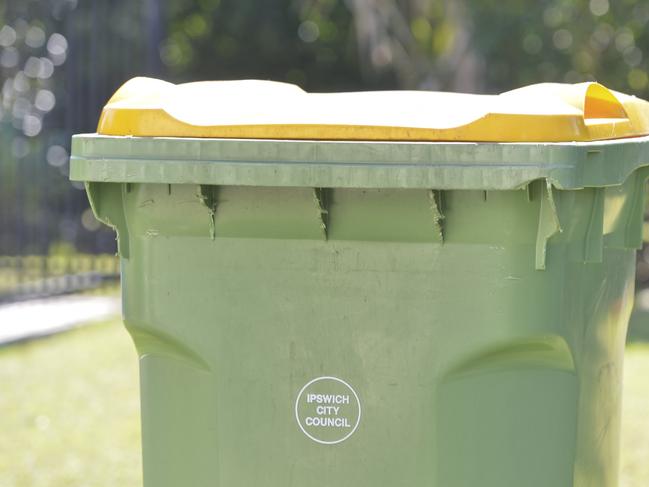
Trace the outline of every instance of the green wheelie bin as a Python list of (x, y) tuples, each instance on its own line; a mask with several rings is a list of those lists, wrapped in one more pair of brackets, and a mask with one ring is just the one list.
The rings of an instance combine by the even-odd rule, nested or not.
[(493, 96), (416, 92), (309, 94), (290, 84), (255, 81), (173, 84), (137, 77), (119, 89), (103, 110), (97, 133), (73, 137), (71, 179), (85, 182), (94, 215), (117, 231), (121, 264), (124, 321), (140, 356), (144, 477), (145, 487), (614, 487), (618, 485), (621, 382), (626, 329), (633, 301), (635, 252), (641, 246), (645, 180), (649, 174), (649, 103), (590, 83), (575, 85), (541, 84)]

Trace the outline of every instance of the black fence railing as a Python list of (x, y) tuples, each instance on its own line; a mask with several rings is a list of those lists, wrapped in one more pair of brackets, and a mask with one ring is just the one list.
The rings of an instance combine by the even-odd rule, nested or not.
[(119, 280), (119, 264), (117, 259), (112, 255), (43, 256), (39, 255), (34, 256), (0, 257), (0, 304), (9, 302), (96, 290), (106, 290), (117, 287)]
[(160, 75), (158, 48), (163, 29), (158, 0), (135, 2), (128, 0), (90, 0), (86, 2), (51, 0), (25, 0), (0, 6), (0, 302), (12, 301), (94, 289), (114, 284), (119, 276), (114, 232), (95, 220), (89, 208), (83, 185), (68, 181), (70, 140), (73, 133), (93, 132), (102, 106), (114, 91), (126, 80), (137, 75)]

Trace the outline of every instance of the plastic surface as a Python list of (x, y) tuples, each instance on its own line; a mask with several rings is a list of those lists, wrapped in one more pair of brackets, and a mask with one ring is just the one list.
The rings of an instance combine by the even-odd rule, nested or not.
[(311, 187), (408, 188), (463, 189), (519, 189), (538, 179), (549, 180), (554, 187), (566, 189), (619, 185), (634, 171), (649, 163), (649, 137), (585, 143), (481, 143), (353, 142), (202, 139), (132, 137), (112, 137), (93, 134), (73, 136), (70, 174), (72, 179), (82, 181), (126, 182)]
[(355, 93), (307, 93), (291, 84), (255, 80), (203, 82), (175, 85), (154, 79), (134, 78), (118, 90), (104, 108), (97, 133), (112, 135), (230, 138), (356, 140), (533, 142), (587, 141), (630, 137), (649, 134), (649, 102), (611, 91), (595, 82), (574, 85), (548, 84), (533, 85), (496, 96), (414, 91), (359, 92)]

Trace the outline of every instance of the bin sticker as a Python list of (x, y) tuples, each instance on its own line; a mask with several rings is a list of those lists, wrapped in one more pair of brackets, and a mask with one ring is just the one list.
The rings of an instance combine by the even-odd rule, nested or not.
[(361, 414), (361, 404), (358, 396), (352, 387), (346, 382), (338, 378), (326, 376), (316, 378), (304, 385), (298, 394), (295, 404), (295, 415), (299, 426), (303, 433), (315, 442), (328, 445), (340, 443), (350, 437), (356, 430), (360, 422)]

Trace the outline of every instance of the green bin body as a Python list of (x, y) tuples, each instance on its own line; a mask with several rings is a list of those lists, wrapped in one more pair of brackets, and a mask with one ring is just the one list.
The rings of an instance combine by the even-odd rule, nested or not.
[(618, 481), (622, 367), (627, 323), (633, 302), (635, 253), (642, 243), (643, 195), (649, 157), (649, 138), (577, 143), (470, 143), (364, 142), (117, 137), (93, 135), (74, 136), (71, 179), (85, 181), (95, 216), (117, 230), (121, 257), (124, 321), (140, 356), (144, 473), (145, 487), (616, 487)]

